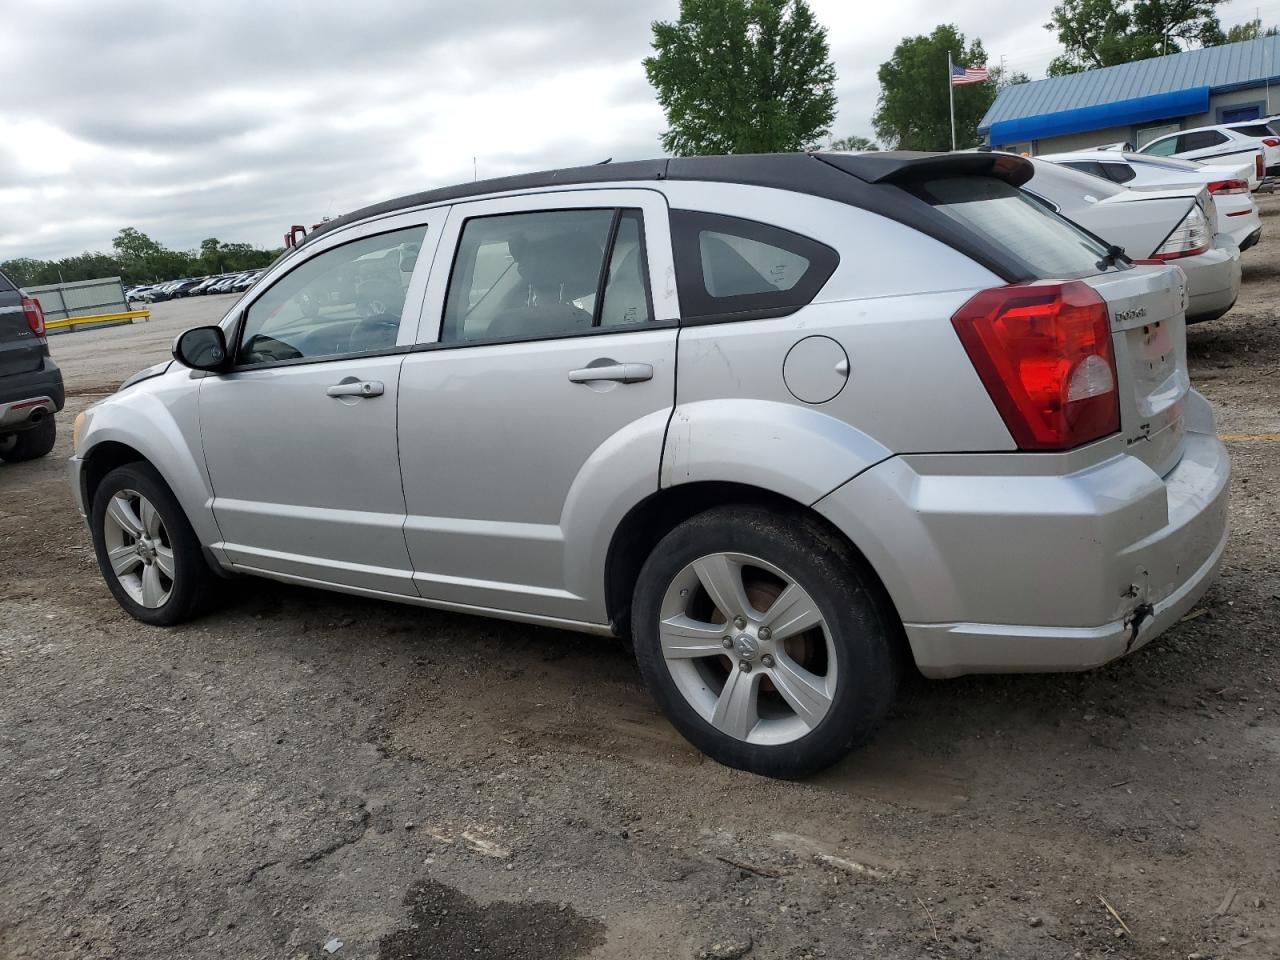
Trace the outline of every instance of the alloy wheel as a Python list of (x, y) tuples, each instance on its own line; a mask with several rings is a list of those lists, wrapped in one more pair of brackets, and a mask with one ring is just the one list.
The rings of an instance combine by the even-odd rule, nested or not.
[(755, 557), (729, 552), (707, 555), (688, 564), (673, 579), (663, 596), (658, 634), (663, 657), (678, 689), (695, 711), (718, 731), (748, 743), (768, 745), (786, 744), (806, 735), (825, 719), (835, 697), (837, 678), (836, 653), (829, 626), (811, 595), (781, 568)]
[(108, 503), (103, 520), (103, 534), (107, 554), (113, 573), (130, 598), (143, 607), (154, 609), (163, 606), (172, 594), (176, 570), (173, 548), (162, 518), (152, 502), (136, 491), (125, 489), (114, 494)]

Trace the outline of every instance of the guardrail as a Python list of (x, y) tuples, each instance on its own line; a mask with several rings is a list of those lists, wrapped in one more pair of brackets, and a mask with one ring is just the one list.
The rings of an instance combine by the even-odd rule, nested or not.
[(70, 333), (82, 329), (95, 329), (134, 323), (136, 319), (149, 320), (151, 313), (147, 308), (102, 314), (68, 317), (46, 321), (45, 327), (48, 334)]

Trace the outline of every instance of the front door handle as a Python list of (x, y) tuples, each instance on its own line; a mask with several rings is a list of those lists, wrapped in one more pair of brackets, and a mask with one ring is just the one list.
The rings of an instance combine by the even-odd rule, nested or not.
[(336, 398), (349, 397), (376, 397), (384, 394), (384, 384), (380, 381), (360, 381), (350, 380), (328, 387), (326, 391), (327, 396)]
[(653, 369), (651, 365), (643, 363), (614, 363), (598, 366), (592, 366), (570, 371), (567, 378), (573, 383), (588, 383), (596, 381), (610, 381), (624, 383), (634, 383), (650, 380), (653, 375)]

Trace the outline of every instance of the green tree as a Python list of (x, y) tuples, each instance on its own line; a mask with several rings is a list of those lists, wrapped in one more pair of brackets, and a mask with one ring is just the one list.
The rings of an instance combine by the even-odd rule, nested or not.
[(1214, 39), (1212, 43), (1206, 41), (1205, 46), (1218, 45), (1253, 40), (1261, 38), (1280, 35), (1280, 27), (1274, 26), (1263, 28), (1262, 19), (1255, 18), (1240, 24), (1233, 25)]
[(835, 67), (831, 64), (825, 28), (818, 24), (805, 0), (681, 0), (677, 22), (653, 22), (653, 55), (642, 61), (649, 81), (655, 89), (670, 128), (661, 137), (663, 148), (675, 155), (797, 151), (813, 145), (827, 135), (835, 114)]
[[(916, 150), (949, 150), (951, 146), (949, 100), (948, 51), (955, 63), (969, 66), (986, 64), (986, 54), (980, 39), (969, 43), (953, 24), (937, 26), (931, 34), (908, 37), (899, 42), (890, 60), (879, 66), (880, 91), (873, 123), (879, 141), (890, 148)], [(996, 96), (995, 82), (989, 81), (955, 87), (956, 147), (964, 149), (980, 143), (976, 127)]]
[(133, 227), (124, 227), (111, 242), (118, 256), (124, 259), (137, 260), (144, 260), (163, 251), (161, 245)]
[(1057, 76), (1144, 59), (1220, 42), (1222, 31), (1216, 15), (1216, 7), (1226, 0), (1062, 0), (1053, 9), (1050, 22), (1044, 27), (1055, 33), (1065, 52), (1049, 63), (1048, 75)]
[(219, 242), (215, 237), (202, 240), (200, 247), (200, 256), (201, 266), (204, 271), (210, 274), (223, 272), (226, 268), (226, 256)]
[(853, 135), (838, 139), (834, 139), (830, 145), (829, 149), (835, 151), (878, 151), (879, 147), (875, 142), (865, 137)]

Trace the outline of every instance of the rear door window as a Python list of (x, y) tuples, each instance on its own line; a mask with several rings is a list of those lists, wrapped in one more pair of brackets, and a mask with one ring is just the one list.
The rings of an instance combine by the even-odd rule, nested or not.
[(475, 217), (465, 221), (448, 289), (441, 342), (505, 341), (563, 337), (645, 323), (652, 318), (642, 214), (638, 209), (584, 208)]
[(1262, 123), (1231, 127), (1237, 132), (1245, 135), (1251, 137), (1261, 138), (1274, 137), (1275, 135), (1267, 124)]
[(715, 320), (741, 320), (785, 315), (812, 301), (840, 261), (835, 250), (813, 239), (778, 227), (735, 217), (684, 210), (671, 211), (672, 236), (682, 314), (686, 319)]
[(0, 292), (9, 292), (13, 290), (14, 286), (8, 279), (3, 272), (0, 272)]
[(952, 177), (923, 181), (916, 188), (917, 194), (932, 205), (1023, 262), (1040, 278), (1069, 279), (1096, 274), (1101, 271), (1098, 265), (1107, 252), (1105, 244), (1054, 212), (1029, 194), (1001, 180), (988, 177)]
[(1172, 136), (1162, 139), (1156, 140), (1141, 148), (1142, 153), (1158, 156), (1170, 156), (1176, 152), (1181, 152), (1178, 144), (1181, 139), (1180, 137)]

